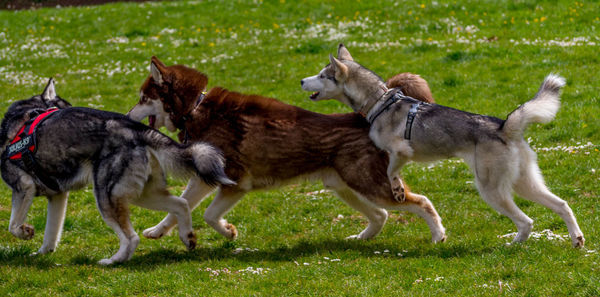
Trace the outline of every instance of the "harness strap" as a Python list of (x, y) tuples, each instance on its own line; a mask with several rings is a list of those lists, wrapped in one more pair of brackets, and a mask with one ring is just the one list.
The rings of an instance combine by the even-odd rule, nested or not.
[(59, 109), (55, 107), (47, 110), (33, 119), (26, 122), (6, 149), (9, 159), (27, 172), (38, 178), (44, 185), (53, 190), (59, 192), (60, 188), (56, 180), (48, 176), (40, 165), (36, 162), (34, 154), (37, 150), (36, 139), (35, 135), (36, 127), (40, 124), (52, 114)]
[(412, 125), (417, 112), (418, 112), (418, 107), (423, 103), (420, 102), (412, 104), (407, 115), (406, 127), (405, 128), (404, 138), (408, 140), (412, 137), (411, 136)]
[(60, 192), (60, 187), (57, 181), (53, 178), (47, 175), (45, 171), (39, 164), (35, 159), (33, 153), (28, 151), (23, 154), (22, 161), (26, 171), (31, 172), (46, 186), (52, 190), (56, 192)]
[(391, 106), (399, 101), (404, 100), (408, 100), (417, 101), (417, 103), (413, 103), (408, 111), (404, 136), (405, 139), (411, 139), (411, 134), (412, 126), (420, 105), (427, 103), (425, 103), (404, 95), (401, 91), (399, 91), (387, 99), (379, 109), (369, 117), (368, 116), (367, 121), (371, 124), (385, 111)]
[(367, 120), (371, 125), (375, 120), (375, 119), (381, 115), (389, 107), (405, 97), (402, 92), (399, 89), (397, 93), (396, 93), (385, 101), (381, 107), (374, 113), (369, 117), (368, 116)]

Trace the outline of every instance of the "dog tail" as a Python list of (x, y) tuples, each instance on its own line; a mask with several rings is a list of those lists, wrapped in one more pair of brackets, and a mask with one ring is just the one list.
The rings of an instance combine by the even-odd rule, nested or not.
[(226, 185), (234, 185), (236, 183), (227, 177), (224, 170), (225, 162), (224, 158), (219, 150), (213, 146), (205, 143), (200, 142), (188, 144), (181, 144), (176, 142), (170, 138), (154, 130), (150, 129), (144, 133), (144, 139), (148, 146), (155, 152), (160, 164), (164, 171), (169, 172), (180, 178), (187, 178), (195, 174), (199, 177), (206, 183), (210, 185), (215, 185), (219, 184)]
[(555, 74), (549, 74), (545, 79), (535, 97), (522, 105), (509, 114), (502, 129), (508, 137), (514, 139), (521, 138), (526, 127), (531, 123), (547, 123), (553, 120), (560, 106), (560, 90), (566, 83), (564, 78)]
[(429, 87), (427, 81), (420, 76), (412, 73), (407, 72), (405, 73), (400, 73), (394, 76), (387, 80), (386, 85), (389, 88), (400, 88), (404, 95), (408, 96), (421, 101), (429, 103), (435, 103), (435, 101)]

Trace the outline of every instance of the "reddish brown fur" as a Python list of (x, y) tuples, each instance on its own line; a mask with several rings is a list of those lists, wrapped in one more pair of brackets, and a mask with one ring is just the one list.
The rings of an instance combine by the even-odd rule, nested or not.
[[(384, 207), (398, 204), (393, 198), (386, 172), (388, 161), (388, 154), (376, 148), (368, 136), (369, 126), (363, 117), (356, 113), (325, 115), (309, 111), (269, 98), (232, 92), (219, 87), (211, 89), (198, 106), (194, 108), (197, 98), (207, 83), (207, 76), (195, 70), (179, 65), (167, 67), (153, 58), (165, 81), (162, 88), (155, 83), (150, 75), (143, 85), (142, 90), (149, 98), (160, 98), (166, 111), (170, 112), (173, 123), (181, 130), (179, 137), (183, 141), (185, 128), (191, 141), (203, 141), (214, 145), (222, 150), (226, 159), (226, 174), (237, 183), (246, 176), (251, 175), (254, 182), (251, 186), (256, 189), (278, 184), (278, 182), (332, 168), (344, 181), (351, 188), (376, 204)], [(404, 76), (403, 83), (417, 83), (403, 89), (406, 95), (433, 101), (426, 83), (423, 90), (422, 78)], [(420, 204), (420, 200), (416, 199), (407, 190), (407, 202)], [(182, 117), (189, 113), (191, 120), (183, 121)], [(236, 191), (235, 186), (228, 191)]]
[(434, 99), (426, 80), (416, 74), (408, 73), (400, 73), (387, 80), (386, 85), (389, 88), (399, 88), (406, 95), (425, 102), (431, 103), (435, 103)]

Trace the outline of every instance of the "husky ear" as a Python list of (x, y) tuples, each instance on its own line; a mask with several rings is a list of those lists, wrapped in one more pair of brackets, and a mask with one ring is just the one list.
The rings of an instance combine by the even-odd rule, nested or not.
[(151, 62), (152, 62), (159, 66), (164, 68), (165, 67), (167, 66), (155, 56), (152, 56), (151, 58)]
[(55, 99), (57, 96), (55, 89), (54, 82), (53, 78), (50, 78), (41, 96), (43, 100), (47, 101), (50, 100)]
[(161, 69), (159, 67), (163, 68), (162, 67), (157, 65), (154, 60), (152, 60), (150, 68), (152, 77), (155, 82), (160, 86), (164, 83), (163, 76)]
[(338, 49), (338, 54), (337, 52), (338, 59), (342, 60), (346, 60), (353, 61), (353, 59), (351, 55), (347, 49), (344, 45), (345, 44), (340, 43)]
[(348, 75), (348, 67), (341, 62), (330, 54), (330, 61), (335, 73), (335, 79), (340, 82), (344, 82), (346, 79)]

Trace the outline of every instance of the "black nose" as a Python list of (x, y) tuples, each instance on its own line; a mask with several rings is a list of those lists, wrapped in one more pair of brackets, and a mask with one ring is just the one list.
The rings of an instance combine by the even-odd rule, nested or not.
[(301, 86), (303, 86), (304, 82), (304, 80), (301, 80)]

